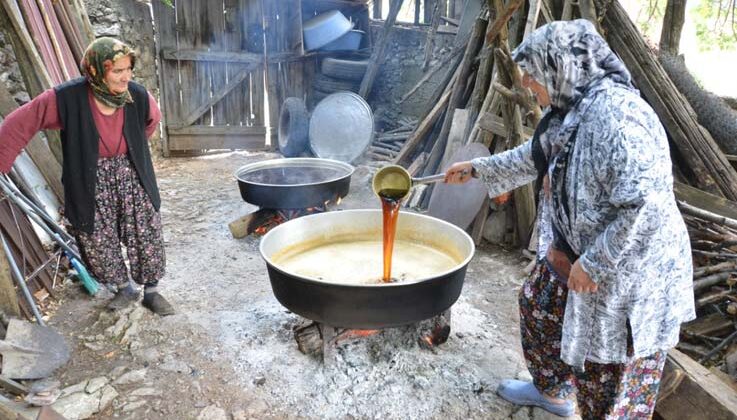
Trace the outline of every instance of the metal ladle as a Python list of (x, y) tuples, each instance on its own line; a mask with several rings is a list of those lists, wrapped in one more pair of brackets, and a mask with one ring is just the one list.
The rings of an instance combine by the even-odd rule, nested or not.
[(389, 165), (378, 170), (373, 176), (372, 185), (373, 190), (376, 195), (388, 195), (395, 199), (400, 199), (405, 197), (413, 186), (443, 181), (445, 174), (443, 173), (424, 177), (414, 178), (403, 167), (396, 165)]

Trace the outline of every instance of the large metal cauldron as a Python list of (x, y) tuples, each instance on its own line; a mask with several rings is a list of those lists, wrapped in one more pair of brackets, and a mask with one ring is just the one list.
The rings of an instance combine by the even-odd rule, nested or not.
[[(442, 220), (413, 213), (400, 213), (397, 228), (397, 238), (418, 238), (424, 243), (436, 243), (460, 256), (463, 260), (450, 270), (422, 280), (383, 284), (359, 285), (329, 283), (302, 277), (283, 270), (272, 261), (272, 256), (286, 248), (313, 241), (330, 242), (332, 238), (355, 234), (363, 237), (366, 232), (381, 239), (382, 215), (380, 210), (347, 210), (316, 214), (294, 219), (276, 227), (263, 237), (260, 244), (260, 251), (266, 263), (273, 291), (280, 303), (290, 310), (306, 318), (337, 327), (361, 329), (373, 329), (404, 325), (432, 317), (449, 308), (457, 299), (461, 293), (467, 265), (474, 253), (475, 248), (472, 240), (464, 231)], [(351, 264), (351, 261), (323, 261), (326, 265)]]
[(350, 180), (354, 167), (346, 163), (329, 159), (311, 158), (286, 158), (258, 162), (246, 165), (238, 169), (235, 174), (243, 200), (262, 208), (275, 209), (289, 209), (306, 208), (320, 206), (329, 201), (346, 196), (349, 192)]

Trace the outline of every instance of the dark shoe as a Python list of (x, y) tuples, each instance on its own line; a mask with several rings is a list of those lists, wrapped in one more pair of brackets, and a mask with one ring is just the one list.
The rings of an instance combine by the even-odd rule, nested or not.
[(157, 292), (151, 293), (145, 293), (142, 303), (144, 307), (161, 316), (174, 315), (175, 311), (171, 304), (162, 296)]
[(130, 305), (132, 303), (138, 300), (139, 296), (139, 292), (135, 289), (121, 288), (115, 295), (112, 300), (108, 301), (107, 308), (111, 310), (116, 311), (123, 309)]

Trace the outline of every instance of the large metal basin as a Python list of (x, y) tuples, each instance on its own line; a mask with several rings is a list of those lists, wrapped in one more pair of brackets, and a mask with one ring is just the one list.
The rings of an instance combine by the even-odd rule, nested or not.
[[(274, 295), (283, 306), (303, 317), (337, 327), (361, 329), (372, 329), (398, 326), (413, 323), (434, 316), (447, 309), (456, 302), (461, 292), (467, 266), (475, 251), (472, 239), (462, 230), (453, 225), (439, 219), (413, 213), (400, 213), (397, 228), (397, 240), (407, 239), (436, 244), (444, 250), (450, 250), (461, 259), (452, 269), (419, 280), (382, 284), (361, 285), (330, 283), (303, 277), (287, 271), (271, 258), (287, 248), (315, 241), (329, 242), (335, 238), (344, 238), (348, 235), (364, 236), (368, 233), (380, 239), (382, 226), (382, 215), (380, 210), (346, 210), (311, 215), (292, 220), (274, 228), (261, 239), (260, 251), (266, 263)], [(351, 264), (351, 261), (324, 261), (323, 264)]]
[(238, 169), (235, 174), (243, 200), (262, 208), (275, 209), (298, 209), (320, 206), (326, 202), (335, 200), (346, 196), (349, 191), (351, 175), (354, 171), (354, 167), (346, 163), (329, 159), (313, 158), (285, 158), (262, 161), (246, 165)]

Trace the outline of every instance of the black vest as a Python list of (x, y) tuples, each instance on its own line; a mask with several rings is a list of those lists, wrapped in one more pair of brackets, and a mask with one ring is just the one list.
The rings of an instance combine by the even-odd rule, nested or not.
[[(95, 209), (95, 195), (97, 179), (97, 166), (99, 155), (99, 135), (93, 117), (88, 96), (88, 82), (83, 78), (78, 78), (55, 87), (57, 105), (62, 127), (61, 140), (63, 155), (62, 178), (65, 196), (65, 216), (75, 228), (88, 233), (93, 233)], [(138, 175), (141, 183), (156, 210), (160, 209), (160, 199), (147, 140), (144, 132), (149, 113), (149, 100), (146, 88), (131, 81), (128, 86), (134, 102), (125, 106), (123, 133), (127, 144), (129, 158)]]

